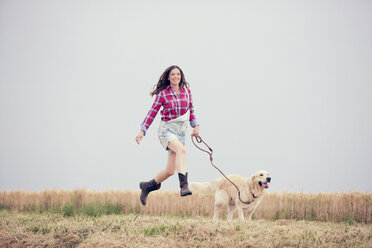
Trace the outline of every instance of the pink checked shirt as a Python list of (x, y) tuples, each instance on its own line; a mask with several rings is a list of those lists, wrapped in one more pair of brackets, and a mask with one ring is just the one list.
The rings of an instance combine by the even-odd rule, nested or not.
[(190, 89), (181, 87), (181, 91), (178, 95), (169, 84), (167, 88), (161, 91), (157, 94), (154, 102), (146, 117), (141, 125), (141, 130), (143, 130), (145, 134), (155, 118), (161, 106), (163, 108), (161, 111), (161, 121), (168, 121), (179, 117), (187, 112), (187, 110), (190, 110), (190, 124), (193, 128), (198, 124), (194, 114), (194, 110), (192, 102), (192, 98)]

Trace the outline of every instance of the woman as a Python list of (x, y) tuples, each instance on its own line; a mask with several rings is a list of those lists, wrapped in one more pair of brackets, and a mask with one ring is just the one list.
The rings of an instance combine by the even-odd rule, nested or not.
[(193, 108), (191, 92), (189, 88), (189, 84), (185, 81), (185, 77), (181, 69), (177, 66), (173, 65), (166, 69), (161, 76), (156, 86), (154, 91), (151, 92), (151, 96), (156, 95), (156, 98), (149, 112), (141, 125), (141, 130), (135, 139), (138, 145), (145, 135), (149, 127), (156, 116), (160, 108), (163, 107), (161, 113), (162, 117), (158, 131), (158, 135), (160, 142), (164, 149), (168, 151), (168, 159), (166, 167), (157, 174), (154, 179), (147, 182), (140, 182), (141, 194), (140, 199), (142, 204), (146, 205), (147, 196), (152, 191), (160, 189), (161, 183), (169, 177), (173, 175), (177, 169), (180, 183), (180, 195), (185, 196), (193, 194), (188, 187), (188, 183), (187, 179), (188, 175), (185, 165), (185, 134), (188, 120), (193, 128), (192, 136), (199, 136), (199, 126), (195, 117)]

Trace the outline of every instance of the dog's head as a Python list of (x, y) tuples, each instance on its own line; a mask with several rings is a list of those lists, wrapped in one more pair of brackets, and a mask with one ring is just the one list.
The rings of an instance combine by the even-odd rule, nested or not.
[(271, 181), (271, 177), (270, 177), (268, 172), (263, 170), (259, 170), (261, 171), (257, 171), (252, 177), (253, 182), (258, 184), (262, 189), (264, 189), (268, 188)]

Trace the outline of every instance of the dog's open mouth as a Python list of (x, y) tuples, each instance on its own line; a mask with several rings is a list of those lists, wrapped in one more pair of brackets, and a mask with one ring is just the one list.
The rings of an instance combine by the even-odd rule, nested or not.
[(259, 181), (259, 185), (263, 188), (269, 188), (269, 183), (268, 182), (262, 183), (264, 182)]

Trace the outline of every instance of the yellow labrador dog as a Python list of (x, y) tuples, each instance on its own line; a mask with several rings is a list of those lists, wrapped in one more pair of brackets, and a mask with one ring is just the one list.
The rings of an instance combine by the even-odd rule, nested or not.
[(222, 207), (227, 209), (227, 218), (230, 222), (236, 210), (240, 220), (244, 221), (244, 215), (243, 208), (248, 209), (248, 215), (247, 220), (250, 220), (255, 210), (261, 202), (264, 196), (264, 192), (269, 186), (271, 179), (268, 172), (262, 170), (257, 172), (249, 178), (245, 178), (237, 175), (231, 175), (227, 176), (230, 180), (236, 184), (240, 191), (240, 197), (244, 202), (248, 201), (252, 203), (248, 204), (244, 204), (239, 199), (237, 190), (227, 179), (223, 177), (211, 182), (197, 183), (199, 182), (192, 182), (189, 184), (191, 191), (199, 194), (210, 195), (214, 195), (214, 213), (213, 220), (217, 221), (219, 216), (219, 211)]

